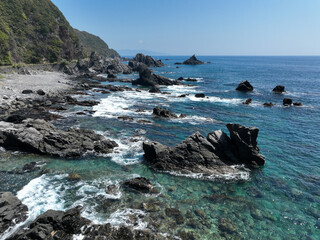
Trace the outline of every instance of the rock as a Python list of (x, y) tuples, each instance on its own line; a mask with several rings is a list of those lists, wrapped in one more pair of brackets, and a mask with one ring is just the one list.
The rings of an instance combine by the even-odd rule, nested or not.
[(0, 236), (7, 230), (17, 224), (23, 222), (27, 219), (27, 213), (28, 209), (26, 205), (22, 204), (20, 200), (11, 193), (9, 192), (0, 192)]
[(300, 102), (294, 102), (293, 105), (296, 106), (302, 106), (302, 103)]
[(247, 105), (248, 105), (252, 103), (252, 99), (250, 98), (249, 98), (243, 102), (241, 103)]
[(205, 94), (203, 93), (202, 93), (195, 94), (195, 97), (198, 98), (204, 98), (205, 96)]
[(197, 59), (195, 55), (194, 55), (187, 60), (183, 62), (183, 64), (188, 65), (196, 65), (203, 64), (205, 63)]
[(281, 93), (285, 92), (285, 87), (281, 85), (277, 85), (273, 90), (273, 92), (277, 93)]
[(30, 162), (32, 163), (25, 164), (22, 169), (22, 170), (24, 173), (31, 172), (41, 169), (41, 167), (46, 163), (42, 162)]
[(188, 116), (185, 114), (180, 114), (179, 118), (184, 118)]
[(249, 167), (258, 167), (264, 165), (265, 161), (264, 157), (259, 153), (259, 149), (257, 146), (258, 129), (254, 127), (249, 128), (236, 124), (227, 124), (230, 134), (230, 138), (220, 130), (208, 134), (207, 138), (203, 137), (199, 132), (197, 132), (187, 138), (175, 147), (169, 147), (157, 142), (144, 142), (143, 144), (144, 156), (148, 164), (154, 168), (161, 171), (176, 171), (186, 173), (203, 173), (207, 174), (236, 173), (237, 171), (230, 166), (236, 164), (244, 164)]
[(113, 184), (112, 185), (108, 185), (105, 190), (106, 193), (112, 195), (116, 195), (119, 190), (119, 187), (117, 185)]
[(244, 81), (240, 83), (236, 89), (236, 90), (245, 92), (252, 91), (253, 91), (253, 87), (248, 81)]
[(271, 102), (268, 103), (268, 102), (264, 103), (263, 106), (267, 107), (271, 107), (275, 105)]
[(159, 191), (153, 186), (149, 180), (143, 177), (138, 177), (136, 178), (130, 179), (123, 182), (123, 186), (128, 189), (130, 189), (136, 191), (140, 193), (158, 193)]
[(151, 93), (161, 93), (161, 91), (158, 87), (154, 86), (148, 91)]
[(47, 155), (62, 157), (78, 157), (89, 151), (94, 151), (98, 153), (110, 153), (117, 144), (113, 141), (107, 139), (91, 130), (79, 129), (70, 129), (66, 131), (62, 130), (43, 120), (37, 119), (36, 120), (28, 119), (19, 124), (15, 124), (6, 122), (0, 122), (0, 146), (8, 149)]
[(180, 211), (178, 209), (174, 208), (166, 208), (165, 211), (166, 215), (171, 218), (174, 218), (177, 224), (179, 224), (179, 225), (184, 223), (184, 218)]
[(153, 87), (157, 85), (173, 85), (178, 83), (172, 81), (168, 78), (152, 73), (150, 69), (146, 66), (145, 65), (141, 65), (139, 68), (139, 79), (133, 81), (132, 84), (134, 85), (149, 86)]
[(193, 82), (197, 82), (197, 79), (189, 78), (185, 79), (184, 80), (184, 81)]
[(28, 89), (24, 90), (23, 89), (22, 94), (31, 94), (34, 92), (32, 90)]
[(46, 94), (42, 89), (38, 89), (40, 90), (37, 90), (37, 94), (41, 96), (44, 96)]
[(283, 105), (286, 106), (291, 106), (292, 104), (292, 99), (286, 98), (284, 98), (283, 101)]
[(75, 173), (70, 173), (67, 178), (69, 181), (80, 181), (82, 178), (79, 174)]
[(128, 121), (133, 121), (134, 120), (133, 117), (127, 116), (119, 116), (118, 118), (119, 120)]
[(145, 64), (146, 65), (149, 67), (160, 67), (166, 65), (164, 64), (163, 64), (161, 60), (156, 60), (154, 59), (150, 56), (145, 56), (144, 54), (140, 53), (138, 53), (133, 59), (134, 61)]
[(86, 115), (86, 113), (82, 112), (77, 112), (76, 115)]
[(236, 228), (231, 222), (224, 218), (220, 218), (219, 220), (219, 224), (218, 226), (219, 230), (226, 233), (231, 234), (237, 233), (237, 229)]
[(177, 80), (181, 81), (185, 79), (183, 77), (179, 77)]
[(116, 79), (118, 77), (116, 75), (112, 74), (108, 74), (107, 78), (110, 79)]
[(153, 109), (153, 115), (158, 117), (169, 118), (178, 118), (178, 116), (170, 111), (159, 107), (157, 107)]
[(5, 95), (2, 97), (4, 100), (8, 100), (9, 98), (9, 97)]
[(178, 97), (183, 98), (190, 95), (188, 94), (183, 94)]

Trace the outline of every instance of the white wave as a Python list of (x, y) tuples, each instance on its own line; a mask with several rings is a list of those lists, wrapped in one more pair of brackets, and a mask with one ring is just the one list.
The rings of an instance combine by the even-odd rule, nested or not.
[(73, 235), (73, 240), (83, 240), (85, 236), (81, 234), (77, 234), (79, 235)]
[(250, 179), (250, 170), (246, 168), (242, 165), (231, 165), (233, 166), (229, 166), (236, 171), (232, 173), (221, 173), (209, 175), (201, 173), (183, 173), (176, 171), (164, 171), (162, 172), (167, 173), (175, 176), (191, 178), (196, 179), (202, 179), (214, 181), (217, 180), (227, 181), (238, 180), (242, 180), (246, 181)]
[(203, 101), (204, 102), (213, 102), (220, 103), (235, 104), (239, 104), (244, 100), (236, 98), (229, 99), (231, 98), (223, 98), (212, 96), (208, 96), (204, 98), (198, 98), (193, 95), (188, 95), (190, 96), (186, 96), (192, 101), (196, 101), (199, 102)]
[(122, 225), (134, 227), (132, 228), (136, 229), (143, 229), (147, 228), (147, 223), (143, 221), (143, 218), (147, 215), (144, 211), (137, 209), (123, 208), (125, 209), (119, 209), (110, 215), (109, 220), (108, 218), (107, 222), (114, 226), (118, 226)]
[(170, 121), (180, 123), (186, 123), (186, 122), (192, 125), (196, 125), (198, 124), (205, 123), (220, 122), (218, 121), (208, 117), (194, 116), (187, 116), (183, 118), (170, 119)]

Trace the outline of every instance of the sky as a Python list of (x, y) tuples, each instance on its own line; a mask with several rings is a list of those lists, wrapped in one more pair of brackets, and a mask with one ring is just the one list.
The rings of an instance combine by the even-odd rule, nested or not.
[(99, 36), (112, 48), (119, 50), (127, 49), (136, 50), (140, 49), (172, 55), (253, 55), (257, 56), (266, 55), (320, 55), (320, 0), (51, 0), (63, 13), (72, 26), (80, 30), (84, 30)]

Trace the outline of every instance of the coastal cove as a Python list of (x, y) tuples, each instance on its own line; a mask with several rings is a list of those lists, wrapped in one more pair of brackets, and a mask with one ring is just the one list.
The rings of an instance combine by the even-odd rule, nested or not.
[[(109, 223), (113, 226), (125, 225), (137, 230), (146, 229), (168, 238), (175, 236), (186, 239), (320, 239), (320, 136), (317, 131), (320, 127), (320, 57), (262, 57), (196, 56), (203, 64), (196, 65), (174, 64), (183, 62), (191, 56), (161, 56), (154, 59), (160, 59), (164, 66), (151, 67), (153, 73), (177, 81), (177, 85), (161, 85), (149, 93), (150, 87), (131, 84), (140, 76), (136, 71), (109, 75), (103, 73), (96, 77), (82, 75), (78, 80), (63, 74), (56, 76), (68, 84), (65, 89), (71, 97), (62, 104), (51, 99), (50, 112), (63, 118), (50, 119), (55, 127), (64, 130), (71, 128), (89, 129), (111, 141), (113, 151), (89, 151), (79, 158), (67, 158), (0, 149), (1, 172), (0, 192), (12, 192), (29, 208), (29, 223), (49, 209), (63, 211), (82, 205), (81, 215), (96, 224)], [(159, 171), (151, 167), (143, 156), (143, 142), (156, 141), (172, 148), (197, 131), (204, 136), (220, 129), (228, 135), (227, 123), (235, 123), (249, 127), (253, 126), (259, 129), (258, 146), (266, 161), (264, 166), (259, 168), (237, 165), (235, 174), (222, 174), (205, 177), (201, 174), (188, 174), (177, 171)], [(123, 184), (126, 180), (139, 177), (147, 178), (157, 191), (144, 193), (128, 190)], [(153, 114), (155, 106), (169, 110), (179, 117), (157, 117)], [(253, 85), (253, 91), (243, 92), (235, 90), (239, 83), (247, 80)], [(20, 171), (25, 164), (37, 161), (39, 166), (35, 171)], [(283, 106), (283, 98), (288, 98), (296, 102), (302, 102), (302, 106)], [(276, 93), (272, 91), (278, 85), (285, 86), (286, 93)], [(128, 62), (124, 62), (111, 69), (118, 67), (126, 71)], [(250, 104), (242, 104), (249, 98), (253, 99)], [(262, 104), (272, 102), (273, 107), (267, 107)], [(70, 173), (77, 178), (71, 180)], [(0, 237), (4, 240), (7, 234)], [(158, 80), (164, 80), (151, 75)]]

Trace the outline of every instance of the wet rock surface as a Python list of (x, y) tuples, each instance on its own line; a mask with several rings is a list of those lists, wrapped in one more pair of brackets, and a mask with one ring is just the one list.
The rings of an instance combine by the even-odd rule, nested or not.
[(230, 134), (230, 138), (220, 130), (208, 134), (207, 139), (198, 132), (197, 132), (187, 138), (175, 147), (169, 147), (157, 142), (144, 142), (143, 147), (145, 154), (144, 156), (147, 162), (154, 168), (161, 171), (176, 171), (184, 173), (194, 173), (213, 174), (234, 173), (235, 169), (229, 166), (236, 164), (244, 164), (249, 167), (258, 167), (264, 165), (265, 161), (264, 157), (259, 153), (259, 149), (257, 146), (258, 129), (254, 127), (245, 127), (238, 124), (227, 124)]
[(182, 118), (187, 116), (183, 114), (182, 113), (179, 117), (178, 115), (174, 113), (169, 110), (158, 107), (155, 107), (153, 110), (153, 115), (158, 117), (167, 118), (180, 118), (178, 117)]
[(142, 63), (148, 66), (149, 67), (160, 67), (166, 65), (160, 60), (156, 60), (150, 56), (139, 53), (133, 58), (133, 61), (135, 61), (139, 63)]
[(37, 119), (36, 120), (28, 119), (19, 124), (4, 122), (0, 122), (0, 146), (8, 149), (29, 152), (61, 157), (78, 157), (87, 152), (88, 151), (94, 151), (98, 153), (110, 153), (117, 144), (113, 141), (108, 140), (90, 130), (78, 129), (70, 129), (66, 131), (62, 130), (43, 120)]
[(282, 85), (277, 85), (273, 90), (273, 92), (277, 93), (281, 93), (286, 92), (285, 89), (286, 88)]
[(27, 218), (27, 213), (28, 209), (26, 205), (22, 204), (20, 200), (11, 193), (9, 192), (0, 192), (0, 236), (7, 230), (11, 227), (26, 220)]
[(149, 180), (143, 177), (137, 177), (139, 178), (135, 178), (127, 180), (123, 182), (123, 186), (127, 189), (135, 191), (141, 193), (159, 193), (159, 192), (152, 184)]

